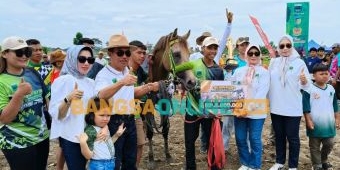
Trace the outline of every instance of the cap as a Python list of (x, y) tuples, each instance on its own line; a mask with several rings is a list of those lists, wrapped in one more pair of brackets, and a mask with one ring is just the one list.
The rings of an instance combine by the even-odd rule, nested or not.
[(12, 37), (5, 38), (2, 43), (2, 45), (1, 43), (2, 51), (9, 50), (7, 49), (14, 50), (15, 50), (23, 48), (28, 47), (28, 46), (25, 40), (19, 37), (15, 36), (10, 36)]
[(212, 37), (206, 37), (202, 43), (202, 46), (204, 46), (217, 45), (218, 47), (218, 40), (216, 38)]
[(236, 42), (237, 45), (241, 45), (243, 43), (249, 43), (249, 37), (239, 37)]

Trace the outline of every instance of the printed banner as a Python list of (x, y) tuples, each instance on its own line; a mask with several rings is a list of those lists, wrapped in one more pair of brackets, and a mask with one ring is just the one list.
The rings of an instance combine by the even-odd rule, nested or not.
[(293, 37), (294, 45), (295, 49), (301, 54), (305, 57), (308, 56), (308, 51), (309, 21), (309, 2), (297, 2), (295, 3), (287, 3), (286, 27), (286, 32), (287, 34), (292, 36)]
[(229, 115), (244, 115), (242, 116), (251, 115), (261, 115), (269, 113), (269, 103), (267, 99), (245, 99), (245, 96), (247, 96), (246, 86), (242, 85), (240, 81), (210, 81), (206, 80), (201, 82), (201, 106), (203, 109), (204, 113), (224, 116)]
[(266, 48), (268, 49), (270, 57), (276, 57), (276, 56), (275, 52), (270, 44), (270, 43), (267, 36), (262, 29), (258, 21), (255, 17), (249, 15), (250, 18), (255, 27), (261, 38)]

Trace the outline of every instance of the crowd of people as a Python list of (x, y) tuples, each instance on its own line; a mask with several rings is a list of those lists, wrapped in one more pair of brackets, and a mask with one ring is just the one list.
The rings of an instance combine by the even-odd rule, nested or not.
[[(25, 40), (19, 37), (13, 36), (4, 39), (1, 45), (0, 72), (0, 147), (11, 169), (16, 170), (45, 170), (49, 154), (50, 140), (58, 141), (59, 145), (57, 153), (57, 169), (63, 169), (65, 164), (69, 170), (94, 169), (138, 169), (143, 151), (143, 146), (146, 142), (142, 116), (135, 114), (135, 104), (126, 105), (118, 110), (111, 106), (113, 102), (121, 100), (130, 101), (137, 99), (143, 102), (149, 92), (158, 92), (160, 87), (159, 82), (149, 82), (147, 71), (141, 66), (147, 58), (147, 47), (139, 40), (129, 41), (125, 35), (115, 34), (110, 37), (107, 46), (95, 54), (92, 41), (85, 38), (81, 45), (71, 45), (65, 53), (60, 48), (48, 54), (43, 54), (42, 46), (37, 39)], [(202, 80), (235, 81), (246, 86), (244, 99), (268, 100), (270, 104), (270, 114), (266, 113), (253, 115), (244, 112), (235, 116), (225, 116), (220, 119), (224, 150), (226, 154), (230, 148), (229, 141), (234, 132), (240, 164), (239, 170), (262, 169), (262, 137), (263, 127), (266, 117), (270, 115), (275, 140), (276, 158), (275, 163), (269, 170), (282, 170), (286, 165), (286, 153), (288, 150), (288, 169), (293, 170), (298, 168), (300, 148), (299, 128), (302, 117), (306, 120), (312, 166), (314, 170), (326, 170), (333, 167), (327, 158), (333, 148), (336, 130), (340, 125), (340, 119), (337, 102), (339, 97), (340, 55), (340, 44), (333, 44), (331, 54), (325, 54), (323, 48), (309, 50), (310, 57), (303, 59), (294, 48), (294, 43), (290, 35), (283, 35), (277, 45), (278, 57), (272, 58), (267, 69), (261, 65), (262, 53), (258, 45), (251, 44), (248, 37), (239, 37), (236, 42), (237, 55), (232, 58), (228, 58), (224, 65), (219, 64), (227, 39), (230, 35), (233, 13), (226, 13), (227, 22), (224, 34), (220, 41), (209, 32), (205, 32), (197, 38), (197, 45), (201, 45), (201, 50), (188, 58), (193, 66), (192, 70), (199, 84)], [(200, 117), (210, 113), (201, 113), (196, 109), (192, 109), (185, 114), (184, 130), (186, 170), (197, 169), (196, 163), (195, 142), (200, 135), (201, 152), (207, 153), (210, 145), (211, 127), (215, 117), (209, 116)], [(200, 93), (196, 90), (188, 90), (186, 96), (192, 108), (198, 108)], [(223, 166), (213, 164), (209, 169), (222, 169)], [(108, 62), (104, 57), (105, 53), (110, 58)]]

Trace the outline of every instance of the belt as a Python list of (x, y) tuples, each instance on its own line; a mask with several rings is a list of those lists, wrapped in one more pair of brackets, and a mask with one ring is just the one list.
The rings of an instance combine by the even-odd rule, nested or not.
[(135, 115), (133, 114), (127, 114), (125, 115), (112, 115), (113, 118), (125, 120), (135, 120)]

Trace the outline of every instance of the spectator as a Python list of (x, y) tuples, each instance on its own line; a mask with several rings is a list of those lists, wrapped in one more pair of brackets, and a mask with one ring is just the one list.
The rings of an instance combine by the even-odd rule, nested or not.
[(28, 61), (32, 54), (32, 50), (22, 38), (13, 36), (4, 39), (1, 46), (2, 48), (0, 60), (0, 89), (1, 87), (0, 96), (0, 147), (11, 169), (16, 170), (45, 170), (46, 168), (49, 151), (49, 135), (43, 111), (43, 107), (47, 104), (47, 90), (39, 74), (34, 69), (26, 68)]

